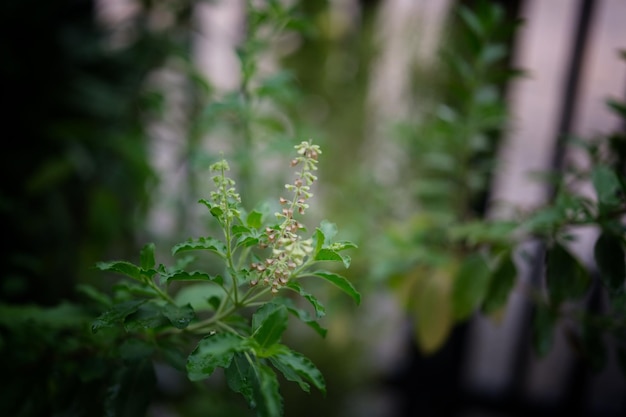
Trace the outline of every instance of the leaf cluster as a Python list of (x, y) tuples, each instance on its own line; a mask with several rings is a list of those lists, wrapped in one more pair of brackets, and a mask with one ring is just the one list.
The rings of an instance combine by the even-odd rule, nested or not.
[[(324, 269), (323, 264), (333, 261), (349, 268), (351, 258), (343, 251), (357, 247), (353, 243), (333, 240), (337, 230), (335, 225), (325, 220), (311, 235), (311, 251), (304, 256), (287, 246), (277, 255), (269, 244), (286, 223), (293, 229), (292, 210), (276, 214), (274, 223), (258, 210), (246, 211), (242, 206), (233, 180), (226, 176), (228, 165), (223, 161), (214, 165), (216, 190), (210, 200), (200, 200), (222, 229), (223, 237), (203, 236), (189, 239), (172, 247), (172, 255), (207, 252), (223, 265), (222, 273), (215, 275), (193, 268), (195, 257), (185, 257), (169, 267), (155, 261), (155, 244), (144, 245), (138, 265), (127, 261), (100, 262), (96, 266), (101, 270), (123, 275), (128, 278), (117, 285), (112, 298), (89, 291), (106, 305), (106, 309), (90, 326), (95, 333), (108, 329), (119, 329), (127, 340), (122, 346), (148, 359), (157, 354), (187, 373), (191, 381), (207, 380), (218, 368), (223, 368), (230, 388), (244, 397), (249, 406), (262, 416), (282, 415), (282, 402), (276, 371), (308, 392), (311, 385), (325, 393), (326, 387), (322, 374), (309, 359), (282, 343), (289, 316), (297, 318), (324, 338), (326, 330), (318, 321), (327, 313), (322, 302), (305, 289), (304, 280), (317, 278), (329, 283), (360, 304), (360, 294), (346, 278), (331, 270)], [(291, 266), (280, 286), (265, 273), (273, 264), (283, 261)], [(298, 300), (307, 301), (311, 308), (304, 308)], [(187, 290), (194, 292), (196, 297), (191, 301)], [(294, 233), (290, 238), (295, 241), (300, 237)], [(306, 228), (298, 222), (299, 228), (305, 232)]]

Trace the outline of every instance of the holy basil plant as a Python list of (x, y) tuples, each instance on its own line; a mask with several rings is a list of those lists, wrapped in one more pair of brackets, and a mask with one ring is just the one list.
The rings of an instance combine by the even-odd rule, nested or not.
[(290, 165), (297, 169), (294, 182), (284, 185), (289, 197), (279, 197), (280, 209), (271, 220), (257, 209), (247, 212), (243, 207), (233, 179), (228, 177), (229, 165), (224, 159), (211, 166), (215, 188), (208, 199), (201, 200), (222, 230), (222, 235), (197, 237), (175, 245), (171, 250), (174, 256), (205, 252), (221, 266), (218, 273), (191, 269), (198, 257), (180, 257), (175, 265), (170, 267), (156, 263), (154, 243), (143, 247), (138, 265), (125, 261), (102, 262), (97, 265), (100, 270), (121, 274), (131, 279), (118, 285), (109, 308), (92, 323), (93, 332), (114, 328), (123, 329), (133, 342), (122, 345), (126, 351), (141, 352), (160, 351), (164, 357), (185, 370), (190, 380), (199, 381), (209, 378), (218, 368), (222, 368), (229, 388), (242, 395), (249, 406), (255, 409), (259, 416), (279, 416), (283, 414), (277, 371), (308, 393), (311, 385), (325, 394), (325, 378), (311, 360), (281, 342), (291, 314), (324, 337), (327, 331), (317, 321), (326, 314), (324, 306), (305, 286), (307, 279), (319, 279), (332, 284), (360, 304), (360, 294), (344, 276), (322, 266), (332, 262), (348, 269), (351, 258), (343, 251), (357, 247), (352, 242), (332, 240), (338, 231), (334, 224), (324, 220), (310, 235), (301, 220), (309, 207), (307, 201), (312, 197), (311, 186), (318, 178), (314, 175), (321, 149), (308, 141), (295, 146), (297, 153)]

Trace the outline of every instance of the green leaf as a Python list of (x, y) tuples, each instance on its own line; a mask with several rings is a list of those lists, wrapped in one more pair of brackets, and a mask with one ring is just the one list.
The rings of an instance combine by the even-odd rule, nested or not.
[(330, 249), (336, 252), (354, 248), (358, 248), (358, 246), (352, 242), (348, 241), (342, 241), (340, 242), (335, 242), (330, 245), (329, 248)]
[(296, 292), (301, 296), (311, 303), (314, 308), (316, 315), (318, 319), (325, 316), (325, 308), (317, 298), (311, 294), (305, 291), (298, 282), (292, 280), (287, 283), (286, 287)]
[(84, 294), (92, 300), (104, 306), (109, 307), (112, 305), (111, 297), (92, 286), (87, 284), (76, 284), (76, 290), (81, 293)]
[(585, 269), (573, 255), (558, 243), (546, 252), (546, 279), (550, 300), (556, 305), (568, 299), (575, 299), (584, 295), (589, 285), (590, 281), (589, 277)]
[(626, 119), (626, 103), (618, 101), (614, 99), (608, 99), (606, 102), (607, 106), (618, 115), (623, 118)]
[(246, 225), (249, 227), (253, 228), (258, 229), (262, 226), (263, 215), (264, 214), (258, 211), (254, 210), (247, 215), (246, 221)]
[(515, 280), (517, 276), (517, 269), (512, 257), (512, 253), (508, 251), (500, 260), (496, 269), (491, 277), (486, 296), (483, 303), (483, 311), (488, 314), (495, 312), (504, 306), (515, 284)]
[(323, 233), (324, 237), (324, 244), (326, 245), (330, 245), (332, 241), (333, 238), (337, 235), (338, 231), (336, 224), (328, 221), (329, 220), (322, 220), (320, 224), (320, 228)]
[(487, 293), (490, 282), (491, 272), (485, 258), (479, 254), (473, 254), (464, 259), (453, 281), (452, 294), (452, 305), (454, 318), (457, 320), (464, 320), (470, 316), (482, 303)]
[(320, 277), (333, 284), (338, 288), (354, 299), (355, 303), (359, 306), (361, 299), (361, 295), (355, 288), (349, 280), (342, 276), (337, 274), (324, 271), (316, 271), (311, 274)]
[(136, 361), (144, 359), (149, 359), (153, 353), (155, 349), (154, 345), (147, 341), (142, 339), (135, 338), (131, 338), (124, 341), (119, 347), (120, 356), (124, 359), (128, 361)]
[(219, 333), (202, 338), (192, 353), (188, 357), (186, 366), (188, 377), (191, 381), (197, 381), (210, 377), (217, 367), (228, 367), (230, 364), (235, 352), (240, 352), (245, 350), (247, 346), (246, 340), (232, 333)]
[(588, 320), (583, 320), (581, 328), (581, 339), (584, 356), (593, 372), (598, 373), (606, 367), (607, 359), (607, 348), (604, 341), (604, 335), (601, 329), (595, 326)]
[(172, 304), (168, 304), (163, 307), (162, 314), (168, 319), (173, 326), (179, 329), (183, 329), (187, 327), (191, 321), (195, 318), (195, 313), (191, 305), (187, 304), (183, 306), (177, 306)]
[(320, 228), (316, 228), (316, 233), (315, 231), (314, 239), (316, 243), (314, 252), (314, 256), (318, 256), (317, 255), (322, 248), (325, 242), (325, 238), (324, 233)]
[(553, 311), (546, 306), (541, 304), (536, 306), (533, 316), (532, 323), (532, 335), (531, 339), (532, 345), (535, 351), (540, 357), (544, 357), (551, 349), (553, 341), (553, 334), (556, 321), (556, 317)]
[(351, 258), (349, 256), (340, 254), (331, 249), (323, 248), (317, 252), (314, 259), (317, 261), (325, 261), (342, 262), (346, 268), (349, 268), (351, 262)]
[(591, 180), (595, 190), (600, 207), (600, 212), (602, 213), (619, 207), (620, 203), (619, 195), (620, 185), (619, 179), (613, 170), (609, 167), (605, 165), (598, 165), (591, 171)]
[(152, 329), (164, 326), (168, 323), (167, 322), (163, 314), (163, 307), (152, 302), (148, 302), (140, 306), (137, 311), (127, 316), (124, 321), (124, 328), (128, 331)]
[(298, 383), (301, 389), (306, 392), (310, 391), (309, 386), (310, 382), (324, 394), (326, 393), (326, 384), (323, 375), (310, 359), (299, 353), (292, 350), (285, 346), (282, 346), (279, 353), (272, 356), (270, 360), (274, 367), (280, 371), (285, 377), (288, 380)]
[(283, 415), (283, 405), (282, 398), (279, 391), (279, 385), (277, 377), (275, 373), (269, 366), (259, 363), (256, 368), (256, 375), (258, 379), (258, 383), (253, 385), (253, 393), (256, 405), (257, 412), (260, 417), (277, 417)]
[(478, 37), (482, 37), (484, 33), (484, 29), (482, 24), (479, 19), (476, 15), (470, 8), (464, 6), (460, 6), (458, 10), (458, 14), (462, 19), (467, 27)]
[(323, 339), (327, 333), (327, 329), (323, 328), (317, 321), (311, 318), (309, 312), (296, 307), (292, 299), (285, 297), (275, 297), (273, 301), (277, 303), (280, 303), (286, 306), (288, 311), (319, 334)]
[(212, 276), (204, 272), (200, 271), (194, 271), (190, 272), (179, 270), (167, 274), (161, 275), (162, 282), (179, 281), (210, 281), (215, 282), (219, 284), (223, 284), (223, 278), (220, 276)]
[(613, 291), (617, 291), (623, 288), (626, 275), (626, 262), (622, 238), (606, 231), (603, 231), (598, 238), (594, 246), (594, 253), (595, 261), (599, 271), (601, 278), (607, 287)]
[(154, 393), (156, 385), (156, 377), (151, 360), (142, 360), (125, 366), (117, 371), (113, 380), (107, 391), (104, 408), (104, 415), (107, 417), (133, 417), (146, 415)]
[(141, 251), (140, 256), (140, 260), (141, 268), (145, 270), (151, 269), (155, 267), (156, 262), (155, 261), (155, 254), (154, 256), (155, 248), (155, 243), (149, 243), (144, 246)]
[(122, 294), (131, 294), (134, 296), (151, 298), (156, 297), (160, 297), (159, 293), (152, 287), (148, 286), (144, 284), (140, 284), (133, 282), (126, 281), (122, 281), (117, 283), (113, 287), (115, 293), (118, 297)]
[(195, 239), (191, 239), (185, 242), (180, 243), (176, 245), (172, 248), (172, 254), (174, 255), (184, 251), (199, 250), (207, 250), (215, 253), (221, 257), (226, 259), (226, 247), (224, 243), (219, 240), (212, 237), (202, 237)]
[(145, 300), (132, 300), (114, 305), (111, 309), (103, 313), (92, 322), (92, 330), (95, 334), (100, 328), (112, 327), (121, 325), (127, 316), (136, 312), (140, 306), (147, 302)]
[(426, 355), (431, 354), (439, 349), (448, 337), (453, 325), (451, 299), (450, 295), (451, 287), (451, 277), (448, 273), (437, 271), (435, 273), (429, 274), (419, 278), (414, 291), (413, 315), (416, 341), (421, 351)]
[(287, 310), (285, 306), (281, 304), (272, 302), (264, 305), (257, 310), (253, 316), (252, 321), (253, 337), (259, 344), (261, 348), (266, 349), (279, 342), (282, 335), (287, 328), (288, 316)]
[(108, 262), (98, 262), (96, 265), (97, 268), (103, 271), (113, 272), (124, 275), (137, 280), (143, 281), (142, 276), (142, 270), (137, 266), (129, 262), (125, 261), (112, 261)]
[(255, 408), (256, 404), (254, 398), (254, 385), (258, 385), (258, 380), (256, 376), (256, 371), (243, 353), (235, 353), (229, 367), (225, 368), (225, 377), (229, 388), (235, 392), (239, 393), (244, 397), (251, 408)]

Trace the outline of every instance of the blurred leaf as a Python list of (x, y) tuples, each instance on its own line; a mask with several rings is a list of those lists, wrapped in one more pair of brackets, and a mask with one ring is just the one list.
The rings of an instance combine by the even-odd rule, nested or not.
[(124, 359), (132, 362), (150, 358), (154, 351), (155, 351), (155, 347), (149, 342), (143, 339), (135, 338), (130, 338), (125, 340), (120, 344), (119, 348), (120, 356)]
[(552, 310), (542, 304), (538, 304), (535, 308), (532, 321), (532, 345), (536, 353), (541, 357), (545, 357), (552, 347), (553, 339), (553, 334), (556, 321), (556, 317)]
[(414, 295), (413, 314), (416, 339), (418, 345), (424, 354), (432, 354), (442, 346), (446, 340), (454, 324), (452, 315), (451, 296), (451, 277), (448, 273), (441, 271), (437, 271), (428, 275), (422, 276), (416, 284)]
[(569, 299), (575, 299), (584, 295), (589, 285), (590, 281), (587, 271), (569, 251), (557, 243), (546, 252), (546, 279), (550, 300), (557, 305)]
[(622, 238), (604, 230), (597, 239), (594, 248), (594, 258), (602, 280), (612, 292), (624, 289), (624, 281), (626, 277), (626, 262)]
[(598, 373), (606, 367), (607, 359), (607, 350), (603, 340), (602, 330), (594, 325), (588, 320), (583, 320), (582, 324), (581, 339), (584, 351), (584, 355), (593, 372)]
[(495, 63), (499, 61), (504, 58), (507, 54), (507, 47), (502, 44), (487, 44), (481, 52), (479, 59), (483, 65), (487, 66)]
[(154, 253), (155, 249), (155, 243), (149, 243), (144, 246), (141, 251), (140, 257), (141, 261), (141, 267), (143, 270), (147, 270), (151, 269), (155, 267), (155, 257)]
[(485, 258), (480, 254), (472, 254), (463, 260), (454, 279), (452, 291), (452, 306), (455, 320), (463, 320), (470, 316), (480, 305), (483, 301), (487, 293), (490, 284), (491, 272)]
[(249, 227), (253, 228), (258, 229), (262, 226), (263, 215), (264, 214), (258, 211), (254, 210), (247, 215), (246, 220), (246, 225)]
[(517, 275), (517, 269), (512, 257), (512, 253), (507, 251), (501, 258), (492, 276), (486, 296), (483, 305), (483, 311), (488, 314), (495, 312), (505, 305), (514, 286)]
[(460, 6), (458, 9), (458, 13), (462, 20), (471, 31), (480, 38), (484, 35), (484, 30), (480, 21), (476, 14), (468, 7)]
[(609, 167), (605, 165), (596, 165), (591, 172), (591, 179), (599, 202), (601, 214), (619, 207), (620, 203), (619, 194), (621, 188), (619, 180), (614, 171)]
[(607, 105), (618, 115), (623, 118), (626, 119), (626, 103), (612, 99), (608, 99), (610, 100), (607, 100)]
[(156, 378), (153, 367), (152, 362), (148, 360), (141, 360), (143, 361), (134, 362), (118, 371), (113, 385), (108, 388), (105, 403), (105, 415), (108, 417), (133, 417), (145, 415), (151, 402), (156, 385)]

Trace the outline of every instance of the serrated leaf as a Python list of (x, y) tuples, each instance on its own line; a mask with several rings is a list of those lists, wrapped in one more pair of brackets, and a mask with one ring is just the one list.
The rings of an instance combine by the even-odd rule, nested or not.
[(609, 167), (605, 165), (599, 165), (594, 167), (591, 173), (591, 180), (594, 187), (599, 204), (601, 213), (615, 208), (620, 205), (619, 195), (620, 185), (619, 179), (613, 170)]
[(258, 383), (253, 385), (253, 390), (257, 412), (260, 417), (275, 417), (283, 415), (283, 402), (279, 390), (279, 385), (277, 377), (275, 373), (269, 366), (259, 363), (256, 368), (256, 375), (258, 379)]
[(229, 366), (225, 370), (225, 375), (227, 383), (230, 389), (240, 394), (244, 397), (251, 408), (254, 408), (256, 405), (253, 394), (254, 390), (254, 385), (259, 383), (255, 374), (255, 370), (243, 353), (235, 353)]
[(452, 290), (452, 305), (454, 318), (457, 320), (464, 320), (470, 316), (482, 303), (487, 293), (489, 287), (491, 274), (489, 267), (484, 257), (479, 254), (473, 254), (464, 259), (457, 273), (454, 278)]
[(342, 276), (337, 274), (324, 271), (316, 271), (311, 274), (320, 277), (331, 283), (351, 297), (352, 297), (356, 304), (359, 305), (361, 300), (361, 295), (352, 284), (349, 280)]
[[(190, 304), (195, 311), (215, 310), (220, 303), (220, 300), (226, 296), (225, 292), (223, 288), (208, 282), (201, 282), (187, 285), (180, 289), (176, 294), (174, 298), (178, 305)], [(216, 299), (215, 303), (211, 302)]]
[(428, 355), (438, 350), (446, 340), (453, 326), (452, 310), (450, 298), (451, 284), (451, 279), (450, 275), (441, 271), (437, 271), (426, 275), (420, 276), (416, 284), (414, 294), (414, 302), (412, 306), (416, 341), (422, 353)]
[(157, 328), (166, 325), (166, 320), (163, 314), (163, 307), (154, 303), (149, 302), (142, 305), (133, 313), (127, 316), (124, 321), (124, 327), (127, 331), (151, 329)]
[(142, 270), (137, 266), (129, 262), (125, 261), (110, 261), (108, 262), (98, 262), (96, 265), (97, 268), (103, 271), (113, 272), (121, 274), (137, 280), (142, 281)]
[(603, 231), (598, 238), (594, 246), (594, 258), (602, 280), (613, 292), (624, 288), (624, 281), (626, 277), (626, 262), (622, 238), (614, 234)]
[(195, 313), (191, 305), (187, 304), (182, 306), (177, 306), (172, 304), (168, 304), (163, 307), (162, 313), (170, 322), (173, 326), (179, 329), (183, 329), (187, 327), (191, 321), (195, 318)]
[(103, 313), (92, 322), (92, 330), (94, 333), (103, 328), (121, 325), (127, 316), (136, 312), (140, 306), (147, 302), (145, 300), (132, 300), (114, 305), (111, 309)]
[(275, 297), (274, 302), (280, 303), (286, 306), (288, 311), (319, 334), (321, 337), (325, 338), (327, 333), (327, 329), (323, 328), (317, 321), (311, 318), (309, 312), (296, 307), (292, 299), (285, 297)]
[(210, 281), (215, 282), (219, 284), (223, 283), (223, 278), (219, 275), (214, 277), (204, 272), (200, 271), (194, 271), (190, 272), (179, 270), (161, 276), (162, 282), (179, 281)]
[(254, 314), (252, 320), (253, 337), (259, 344), (261, 348), (266, 349), (279, 342), (282, 335), (287, 328), (288, 316), (286, 306), (276, 303), (267, 303), (258, 309)]
[(584, 295), (588, 288), (590, 280), (586, 270), (578, 260), (572, 255), (561, 244), (556, 244), (546, 252), (546, 279), (550, 300), (557, 305), (568, 299), (575, 299)]
[(331, 249), (325, 248), (321, 248), (317, 253), (314, 259), (317, 261), (324, 261), (343, 262), (345, 268), (349, 268), (351, 262), (351, 258), (347, 255), (340, 254), (335, 251)]
[(486, 296), (483, 303), (483, 311), (488, 314), (495, 312), (505, 305), (512, 290), (515, 284), (515, 280), (517, 276), (517, 268), (512, 258), (512, 254), (509, 252), (501, 258), (490, 280)]
[(172, 254), (174, 255), (184, 251), (201, 250), (207, 250), (215, 253), (224, 259), (226, 256), (226, 247), (224, 243), (219, 240), (212, 237), (201, 237), (196, 239), (191, 239), (185, 242), (180, 243), (176, 245), (172, 249)]
[(547, 307), (541, 304), (536, 306), (532, 320), (532, 335), (531, 340), (534, 351), (538, 354), (539, 357), (544, 357), (550, 350), (552, 346), (554, 328), (556, 321), (556, 317), (552, 311)]
[(286, 286), (288, 288), (296, 292), (301, 296), (311, 303), (314, 308), (316, 315), (318, 319), (325, 316), (325, 308), (317, 298), (313, 295), (307, 292), (302, 288), (300, 284), (295, 281), (289, 281)]
[(142, 269), (147, 270), (154, 268), (156, 263), (154, 254), (155, 250), (155, 243), (150, 243), (145, 245), (142, 249), (140, 253), (140, 263)]
[(326, 394), (326, 384), (323, 375), (310, 359), (299, 353), (292, 350), (285, 346), (281, 346), (280, 353), (273, 355), (270, 359), (271, 363), (284, 375), (286, 379), (298, 383), (301, 389), (306, 392), (310, 392), (309, 383), (312, 384), (324, 394)]
[(227, 367), (229, 366), (235, 352), (240, 352), (246, 349), (246, 340), (232, 333), (218, 333), (202, 339), (192, 353), (188, 357), (186, 366), (188, 377), (191, 381), (196, 381), (205, 379), (211, 376), (217, 367)]

